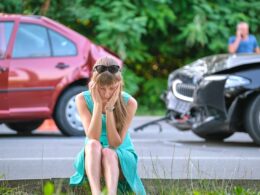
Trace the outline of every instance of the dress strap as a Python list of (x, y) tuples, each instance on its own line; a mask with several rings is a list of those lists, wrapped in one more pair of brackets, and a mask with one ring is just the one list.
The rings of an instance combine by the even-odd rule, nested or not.
[(84, 91), (83, 94), (84, 98), (86, 101), (88, 108), (91, 113), (93, 113), (93, 103), (91, 95), (89, 89), (88, 91)]
[(122, 93), (123, 99), (125, 102), (127, 104), (131, 96), (131, 95), (123, 91)]

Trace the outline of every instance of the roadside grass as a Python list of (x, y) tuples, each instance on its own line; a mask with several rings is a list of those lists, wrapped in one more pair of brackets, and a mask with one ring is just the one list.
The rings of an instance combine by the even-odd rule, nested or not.
[[(161, 179), (143, 179), (143, 182), (147, 191), (147, 194), (174, 195), (241, 195), (260, 195), (260, 181), (254, 180), (190, 180), (183, 180)], [(30, 180), (8, 181), (0, 181), (0, 194), (3, 195), (32, 195), (30, 194), (36, 195), (40, 194), (49, 195), (80, 195), (91, 194), (89, 185), (85, 182), (82, 186), (72, 187), (68, 186), (68, 179), (50, 179), (48, 180)], [(107, 194), (107, 190), (104, 188), (102, 194)]]

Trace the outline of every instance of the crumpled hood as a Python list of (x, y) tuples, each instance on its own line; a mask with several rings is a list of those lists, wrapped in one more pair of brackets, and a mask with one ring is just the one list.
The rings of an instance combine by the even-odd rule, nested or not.
[(183, 67), (183, 70), (187, 71), (191, 71), (201, 75), (207, 74), (208, 75), (216, 73), (225, 70), (240, 66), (242, 66), (254, 63), (259, 63), (260, 61), (260, 55), (258, 54), (218, 54), (220, 55), (215, 55), (206, 57), (199, 59), (194, 62)]

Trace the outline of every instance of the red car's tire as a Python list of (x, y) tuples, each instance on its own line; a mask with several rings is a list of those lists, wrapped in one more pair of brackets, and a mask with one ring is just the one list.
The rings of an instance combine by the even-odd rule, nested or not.
[(81, 121), (78, 113), (76, 107), (75, 100), (75, 96), (83, 91), (87, 91), (87, 87), (81, 86), (73, 86), (65, 91), (59, 99), (54, 114), (54, 119), (57, 126), (64, 135), (71, 136), (83, 136), (84, 134), (84, 129), (81, 123)]
[(34, 121), (27, 121), (15, 122), (11, 122), (5, 123), (7, 127), (9, 127), (11, 129), (16, 131), (20, 134), (29, 134), (34, 130), (38, 128), (43, 122), (45, 120), (36, 120)]

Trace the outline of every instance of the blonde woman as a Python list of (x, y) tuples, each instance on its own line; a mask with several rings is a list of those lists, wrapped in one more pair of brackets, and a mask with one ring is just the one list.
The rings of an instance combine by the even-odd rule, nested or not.
[(89, 90), (81, 93), (76, 96), (76, 104), (86, 135), (85, 147), (80, 151), (75, 160), (74, 165), (76, 172), (70, 179), (70, 185), (80, 185), (85, 179), (89, 182), (92, 194), (95, 195), (100, 195), (101, 191), (101, 178), (103, 177), (109, 194), (117, 194), (117, 189), (124, 193), (128, 191), (137, 194), (146, 194), (145, 190), (137, 171), (137, 164), (138, 158), (131, 140), (128, 129), (137, 109), (137, 103), (135, 99), (127, 93), (122, 91), (123, 81), (120, 67), (113, 58), (105, 57), (98, 60), (93, 67), (93, 74), (89, 86)]

